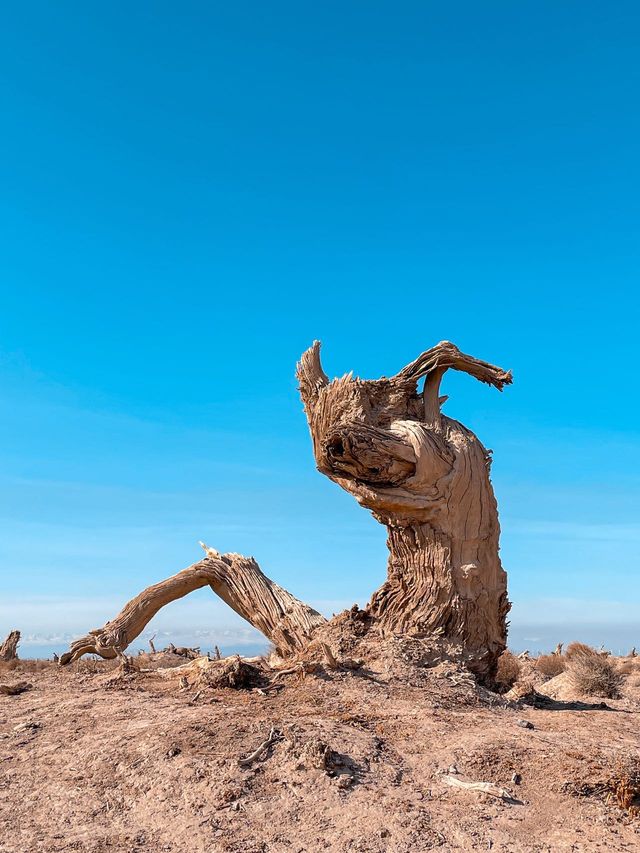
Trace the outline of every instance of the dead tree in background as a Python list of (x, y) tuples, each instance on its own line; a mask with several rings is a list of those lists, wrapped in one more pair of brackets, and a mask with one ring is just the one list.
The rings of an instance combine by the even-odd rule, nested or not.
[[(506, 643), (506, 615), (509, 609), (505, 575), (498, 554), (499, 525), (496, 502), (489, 479), (490, 456), (475, 435), (463, 425), (441, 414), (440, 382), (447, 369), (463, 371), (501, 390), (511, 379), (511, 373), (461, 353), (453, 344), (443, 341), (392, 377), (366, 381), (348, 375), (330, 382), (321, 367), (318, 341), (303, 355), (296, 369), (318, 469), (353, 495), (388, 531), (388, 578), (369, 603), (370, 629), (386, 634), (442, 637), (461, 645), (470, 668), (481, 675), (490, 675)], [(207, 557), (182, 572), (143, 591), (112, 621), (75, 642), (59, 662), (64, 665), (91, 651), (105, 657), (118, 657), (164, 605), (206, 585), (271, 641), (282, 656), (303, 652), (327, 620), (266, 577), (253, 559), (236, 554), (222, 555), (204, 545)], [(425, 377), (423, 392), (418, 393), (418, 381)]]
[(18, 659), (17, 648), (21, 635), (19, 630), (12, 630), (0, 646), (0, 661), (7, 662)]

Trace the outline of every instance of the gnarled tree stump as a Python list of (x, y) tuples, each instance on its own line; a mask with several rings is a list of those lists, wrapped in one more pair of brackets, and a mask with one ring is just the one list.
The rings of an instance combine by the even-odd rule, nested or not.
[[(462, 646), (470, 669), (483, 676), (491, 675), (506, 644), (506, 615), (509, 609), (505, 575), (498, 554), (499, 527), (496, 503), (489, 478), (490, 455), (470, 429), (441, 414), (440, 382), (447, 368), (458, 369), (501, 390), (512, 381), (510, 373), (464, 354), (447, 341), (427, 351), (393, 377), (370, 381), (348, 375), (330, 382), (321, 366), (318, 341), (303, 355), (296, 369), (318, 469), (353, 495), (388, 531), (388, 578), (368, 605), (371, 628), (386, 634), (444, 637)], [(120, 656), (162, 606), (208, 584), (233, 609), (271, 640), (282, 656), (304, 651), (327, 620), (266, 577), (252, 558), (220, 553), (205, 546), (207, 557), (184, 571), (143, 591), (112, 621), (75, 642), (59, 662), (64, 665), (91, 651), (107, 658)], [(418, 393), (417, 381), (425, 377), (423, 392)]]
[[(440, 382), (447, 368), (463, 371), (501, 390), (512, 381), (511, 373), (461, 353), (452, 343), (444, 342), (427, 351), (393, 377), (368, 382), (348, 375), (330, 382), (320, 365), (320, 342), (315, 342), (298, 364), (298, 376), (318, 469), (355, 497), (388, 531), (388, 580), (372, 597), (368, 610), (385, 633), (443, 636), (461, 643), (471, 669), (482, 675), (490, 674), (506, 644), (506, 615), (509, 609), (504, 572), (498, 554), (499, 525), (497, 507), (489, 477), (490, 455), (473, 433), (463, 425), (441, 414)], [(425, 376), (423, 393), (418, 394), (417, 383)]]
[(12, 630), (0, 646), (0, 661), (7, 662), (18, 659), (17, 648), (21, 635), (19, 630)]

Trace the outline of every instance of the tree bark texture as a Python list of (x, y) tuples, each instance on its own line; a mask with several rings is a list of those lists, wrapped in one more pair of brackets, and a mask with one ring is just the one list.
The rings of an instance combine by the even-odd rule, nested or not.
[(128, 603), (118, 615), (104, 626), (75, 641), (68, 652), (61, 656), (60, 663), (65, 665), (88, 653), (95, 653), (106, 659), (121, 656), (130, 643), (138, 636), (153, 617), (165, 605), (186, 595), (196, 589), (208, 586), (236, 612), (273, 642), (277, 652), (283, 656), (295, 653), (307, 645), (317, 628), (327, 623), (324, 617), (266, 577), (254, 559), (231, 553), (222, 555), (204, 545), (207, 554), (205, 558), (171, 577), (146, 589)]
[[(441, 413), (440, 381), (448, 368), (463, 371), (501, 390), (511, 379), (511, 373), (466, 355), (449, 342), (439, 343), (391, 378), (367, 381), (347, 375), (330, 383), (321, 366), (318, 341), (303, 356), (298, 366), (298, 376), (318, 469), (350, 493), (388, 529), (388, 580), (373, 596), (368, 608), (383, 633), (443, 636), (461, 643), (471, 669), (489, 676), (506, 644), (506, 616), (509, 609), (505, 574), (499, 558), (499, 528), (497, 507), (489, 476), (490, 454), (470, 430)], [(417, 382), (425, 376), (423, 392), (418, 392)]]

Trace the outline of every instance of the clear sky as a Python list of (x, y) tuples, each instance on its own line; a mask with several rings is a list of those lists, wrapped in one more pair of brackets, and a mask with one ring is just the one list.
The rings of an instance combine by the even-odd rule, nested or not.
[[(509, 575), (513, 646), (535, 648), (574, 638), (621, 647), (640, 642), (640, 483), (637, 368), (640, 183), (640, 12), (635, 2), (478, 2), (154, 3), (5, 3), (0, 31), (0, 635), (17, 626), (26, 634), (22, 652), (51, 648), (111, 617), (131, 594), (199, 559), (197, 541), (254, 555), (269, 575), (328, 613), (367, 598), (386, 573), (385, 531), (344, 492), (316, 472), (294, 377), (295, 361), (314, 338), (322, 339), (328, 374), (390, 375), (442, 338), (514, 372), (514, 385), (501, 394), (462, 375), (446, 375), (447, 413), (467, 423), (494, 452), (493, 478), (502, 517), (502, 558)], [(153, 626), (170, 634), (239, 649), (257, 637), (204, 590), (162, 612)]]

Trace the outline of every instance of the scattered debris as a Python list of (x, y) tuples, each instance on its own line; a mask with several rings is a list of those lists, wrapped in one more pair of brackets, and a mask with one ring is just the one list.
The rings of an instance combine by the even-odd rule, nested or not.
[(298, 760), (297, 769), (308, 768), (319, 769), (327, 772), (333, 769), (338, 762), (338, 755), (331, 749), (327, 743), (322, 740), (316, 738), (312, 738), (304, 743), (297, 753)]
[(221, 668), (208, 674), (207, 679), (210, 686), (218, 688), (250, 689), (261, 685), (264, 680), (264, 675), (260, 669), (248, 663), (239, 656), (235, 656)]
[(167, 647), (163, 651), (167, 653), (171, 653), (178, 656), (184, 657), (190, 660), (193, 660), (200, 657), (200, 647), (176, 647), (173, 643), (169, 643)]
[(17, 733), (28, 731), (35, 731), (41, 728), (41, 724), (36, 721), (28, 721), (14, 726), (12, 732)]

